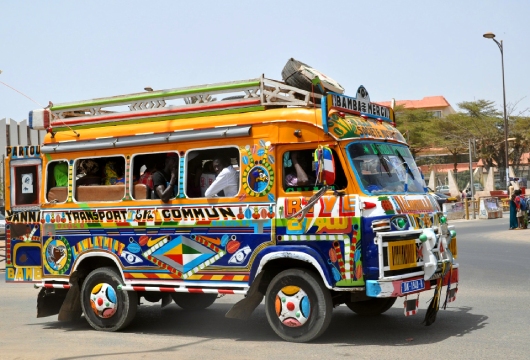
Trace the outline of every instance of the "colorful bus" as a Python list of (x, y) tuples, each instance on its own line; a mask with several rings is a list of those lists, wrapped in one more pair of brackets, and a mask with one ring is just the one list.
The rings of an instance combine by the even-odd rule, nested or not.
[[(403, 136), (395, 127), (393, 109), (370, 102), (369, 94), (362, 85), (354, 97), (329, 90), (326, 82), (316, 82), (321, 91), (305, 90), (263, 76), (256, 79), (140, 93), (53, 105), (30, 112), (30, 127), (48, 131), (41, 146), (8, 147), (6, 161), (6, 281), (14, 283), (30, 282), (40, 289), (37, 302), (38, 316), (58, 315), (59, 320), (75, 320), (82, 316), (97, 330), (116, 331), (124, 328), (133, 320), (141, 299), (166, 306), (173, 301), (183, 309), (198, 310), (209, 307), (221, 294), (245, 295), (226, 315), (245, 320), (264, 299), (267, 318), (274, 331), (286, 341), (309, 342), (323, 333), (330, 323), (333, 308), (342, 304), (361, 315), (378, 315), (390, 309), (398, 297), (403, 298), (405, 316), (417, 313), (419, 293), (434, 289), (435, 295), (427, 311), (426, 324), (431, 324), (442, 301), (454, 301), (458, 285), (456, 234), (429, 193)], [(224, 172), (230, 173), (231, 186), (208, 193)]]

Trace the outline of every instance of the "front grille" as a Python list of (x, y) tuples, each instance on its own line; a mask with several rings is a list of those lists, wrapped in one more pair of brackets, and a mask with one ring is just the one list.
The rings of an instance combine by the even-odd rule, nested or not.
[(403, 241), (396, 241), (388, 243), (388, 264), (391, 271), (398, 270), (415, 267), (417, 266), (416, 247), (416, 240), (405, 240)]
[(380, 277), (382, 278), (419, 273), (423, 271), (424, 260), (423, 257), (422, 244), (419, 239), (419, 236), (422, 232), (418, 230), (411, 230), (407, 231), (397, 231), (380, 234), (377, 242), (379, 246), (379, 251), (382, 252), (382, 264), (380, 264)]

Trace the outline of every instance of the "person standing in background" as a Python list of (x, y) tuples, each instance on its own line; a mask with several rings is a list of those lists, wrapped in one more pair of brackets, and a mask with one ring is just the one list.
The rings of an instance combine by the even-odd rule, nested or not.
[(509, 229), (512, 230), (517, 228), (518, 224), (516, 214), (515, 193), (515, 191), (514, 186), (510, 184), (508, 188), (509, 196), (510, 212), (510, 216)]
[(524, 213), (521, 206), (521, 190), (515, 190), (514, 193), (514, 201), (516, 209), (517, 227), (519, 229), (523, 229), (524, 227), (524, 223), (523, 225), (524, 219)]

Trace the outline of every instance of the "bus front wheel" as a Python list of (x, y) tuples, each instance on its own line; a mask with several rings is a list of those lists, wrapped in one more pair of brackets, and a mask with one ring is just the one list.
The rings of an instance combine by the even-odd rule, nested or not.
[(273, 278), (267, 289), (265, 306), (268, 322), (272, 328), (282, 339), (293, 342), (307, 342), (315, 339), (324, 333), (330, 323), (333, 306), (330, 292), (325, 287), (320, 277), (310, 271), (303, 269), (290, 269), (281, 272)]
[(138, 297), (136, 292), (118, 290), (118, 286), (123, 284), (120, 275), (114, 268), (109, 267), (97, 268), (88, 274), (82, 285), (81, 292), (81, 306), (87, 320), (94, 329), (104, 331), (117, 331), (126, 327), (133, 319), (136, 313), (138, 302)]

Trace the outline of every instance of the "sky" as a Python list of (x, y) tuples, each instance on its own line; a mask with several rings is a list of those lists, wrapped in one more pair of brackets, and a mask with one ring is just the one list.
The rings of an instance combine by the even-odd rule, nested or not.
[(264, 74), (268, 78), (281, 80), (281, 70), (290, 57), (300, 60), (339, 82), (346, 89), (345, 94), (354, 96), (358, 87), (363, 84), (370, 93), (371, 101), (417, 100), (427, 96), (443, 95), (457, 111), (459, 102), (483, 99), (493, 101), (501, 112), (503, 101), (501, 54), (494, 41), (482, 37), (485, 32), (493, 32), (504, 44), (506, 99), (509, 109), (516, 105), (514, 114), (530, 108), (530, 4), (527, 0), (437, 1), (285, 1), (229, 1), (155, 1), (122, 0), (108, 1), (3, 1), (0, 5), (0, 82), (0, 118), (27, 119), (29, 111), (47, 105), (49, 101), (60, 103), (139, 92), (148, 85), (156, 90), (256, 78)]

